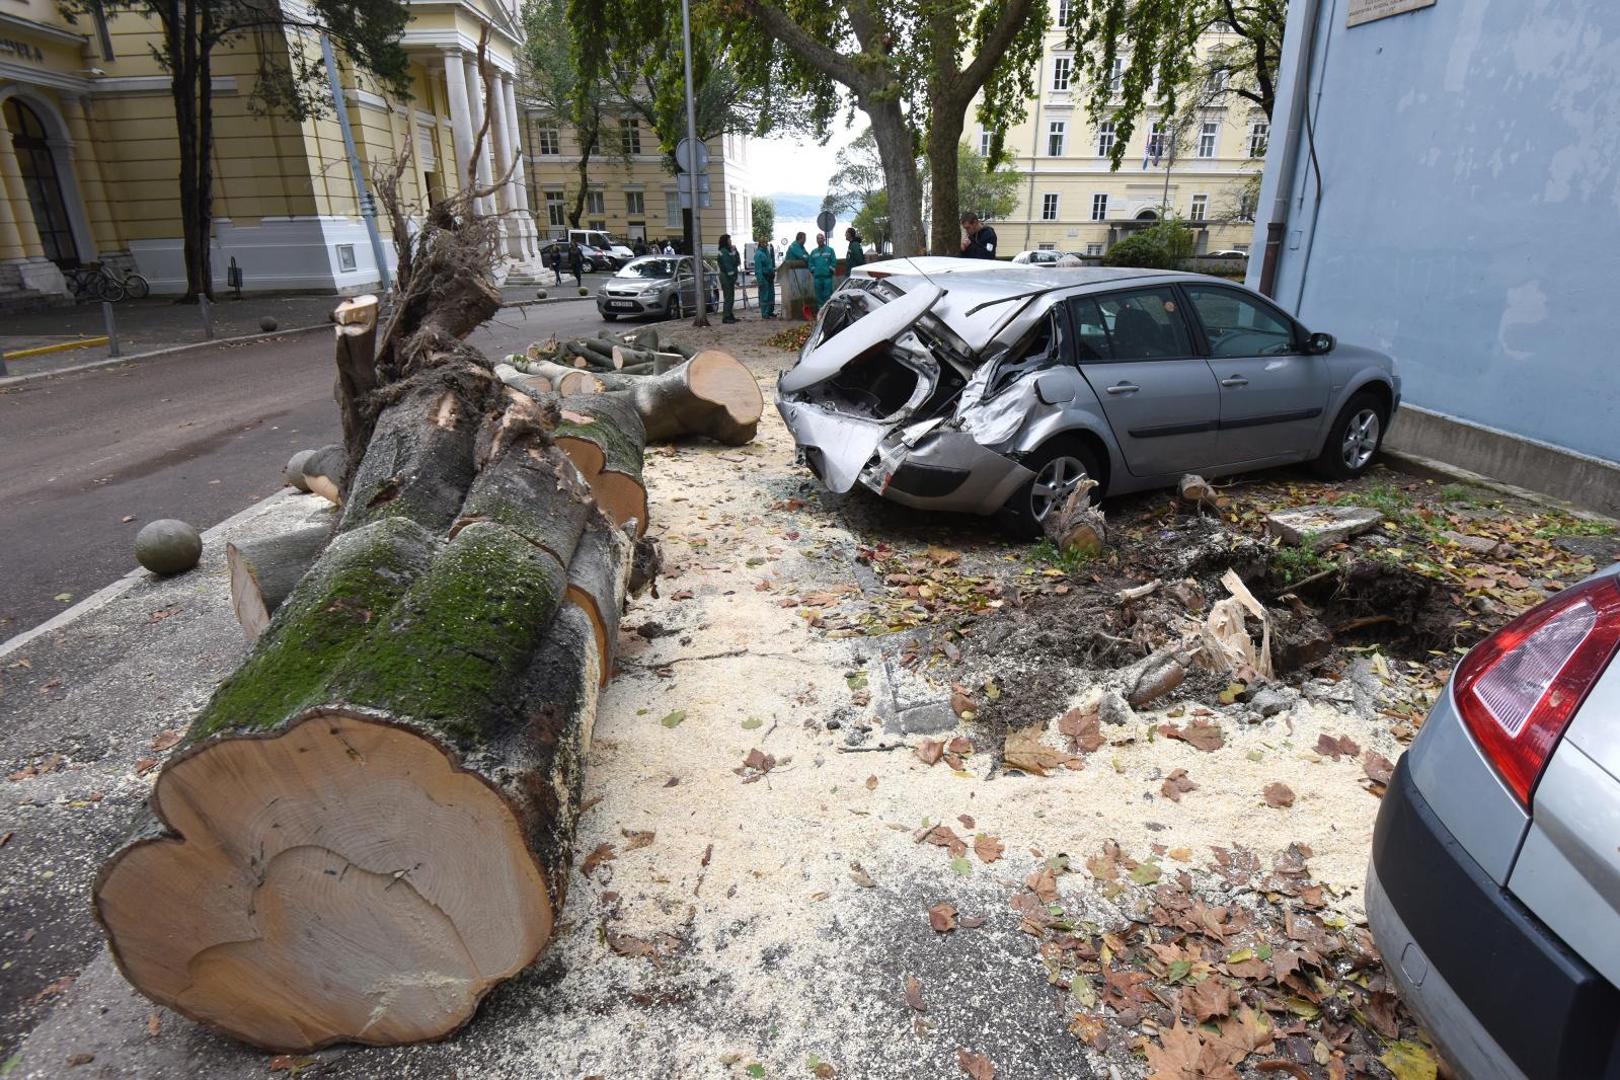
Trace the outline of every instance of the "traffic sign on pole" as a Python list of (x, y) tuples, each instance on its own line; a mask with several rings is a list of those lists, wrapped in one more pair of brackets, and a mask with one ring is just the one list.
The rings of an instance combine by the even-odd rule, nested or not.
[[(683, 172), (702, 172), (706, 169), (710, 161), (710, 154), (705, 143), (688, 138), (683, 138), (678, 143), (675, 154), (676, 161)], [(695, 166), (690, 159), (693, 145), (697, 147), (697, 156)]]

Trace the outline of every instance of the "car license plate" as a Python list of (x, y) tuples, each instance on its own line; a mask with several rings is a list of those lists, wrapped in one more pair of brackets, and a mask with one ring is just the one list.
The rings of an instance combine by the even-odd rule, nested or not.
[(632, 301), (618, 300), (608, 302), (608, 307), (616, 309), (632, 309), (635, 305)]

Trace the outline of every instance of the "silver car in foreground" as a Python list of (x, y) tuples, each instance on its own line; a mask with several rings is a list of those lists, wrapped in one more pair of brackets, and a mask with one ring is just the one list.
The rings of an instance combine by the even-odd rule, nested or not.
[(1412, 746), (1399, 762), (1379, 810), (1365, 896), (1369, 926), (1401, 995), (1427, 1026), (1459, 1075), (1476, 1080), (1620, 1077), (1620, 796), (1620, 589), (1620, 563), (1558, 595), (1483, 640), (1461, 661)]
[(1311, 460), (1332, 476), (1353, 477), (1366, 470), (1400, 401), (1400, 381), (1389, 356), (1308, 331), (1262, 296), (1216, 277), (1121, 268), (1005, 268), (965, 259), (915, 258), (860, 266), (824, 307), (798, 361), (779, 381), (777, 405), (810, 468), (833, 492), (848, 492), (856, 482), (909, 507), (1004, 515), (1014, 531), (1027, 535), (1089, 475), (1107, 495), (1169, 485), (1189, 471), (1211, 476)]
[[(680, 318), (686, 313), (696, 311), (697, 297), (693, 258), (689, 256), (646, 255), (631, 260), (598, 288), (595, 305), (604, 320), (613, 321), (620, 317), (655, 316), (666, 319)], [(705, 259), (705, 290), (709, 295), (708, 311), (718, 310), (718, 267)]]

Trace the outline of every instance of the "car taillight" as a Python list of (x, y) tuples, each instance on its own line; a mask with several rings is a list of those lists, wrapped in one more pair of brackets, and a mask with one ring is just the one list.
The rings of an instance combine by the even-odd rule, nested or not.
[(1611, 575), (1576, 586), (1517, 618), (1482, 641), (1457, 665), (1451, 690), (1461, 716), (1503, 780), (1526, 808), (1537, 779), (1581, 702), (1606, 669), (1620, 642), (1620, 580)]

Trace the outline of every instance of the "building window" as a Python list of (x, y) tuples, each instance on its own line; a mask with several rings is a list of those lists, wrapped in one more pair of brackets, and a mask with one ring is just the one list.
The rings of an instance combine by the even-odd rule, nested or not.
[(1251, 122), (1248, 143), (1248, 156), (1252, 158), (1262, 158), (1266, 155), (1269, 132), (1269, 123), (1264, 121)]
[(1207, 220), (1208, 194), (1196, 194), (1192, 197), (1189, 220), (1199, 222)]
[(1215, 157), (1218, 135), (1218, 124), (1213, 122), (1202, 123), (1199, 139), (1198, 150), (1198, 156), (1202, 158), (1211, 158)]
[(585, 200), (585, 212), (592, 214), (600, 215), (605, 213), (605, 199), (603, 190), (587, 190)]
[(1250, 190), (1244, 190), (1240, 196), (1238, 211), (1239, 220), (1250, 222), (1254, 221), (1257, 207), (1257, 194)]
[(1113, 121), (1100, 123), (1098, 127), (1097, 152), (1098, 157), (1108, 157), (1113, 150), (1116, 140), (1116, 126)]
[(987, 131), (981, 129), (978, 135), (978, 152), (981, 157), (988, 157), (990, 154), (991, 142), (991, 134)]
[(666, 227), (672, 229), (679, 229), (683, 227), (683, 217), (679, 194), (674, 191), (669, 191), (665, 193), (666, 203)]
[(1123, 82), (1124, 60), (1116, 57), (1111, 64), (1109, 85), (1111, 94), (1117, 96), (1121, 94), (1123, 89)]
[(1048, 193), (1042, 195), (1041, 220), (1046, 221), (1054, 221), (1058, 219), (1059, 196), (1055, 193)]
[(1062, 156), (1064, 149), (1066, 122), (1062, 121), (1051, 121), (1049, 125), (1047, 152), (1048, 156)]
[(1147, 147), (1147, 155), (1151, 157), (1154, 164), (1158, 164), (1163, 157), (1167, 148), (1167, 133), (1163, 122), (1154, 122), (1149, 137)]
[(1074, 0), (1059, 0), (1058, 7), (1058, 25), (1061, 27), (1067, 27), (1073, 21), (1074, 13)]
[(1101, 243), (1088, 243), (1086, 246), (1086, 255), (1091, 256), (1101, 256), (1104, 252), (1104, 245)]
[(639, 191), (629, 191), (625, 192), (628, 217), (641, 217), (645, 215), (644, 193)]
[(340, 244), (335, 247), (340, 272), (351, 272), (357, 270), (357, 262), (354, 244)]
[(560, 155), (560, 130), (555, 127), (541, 127), (536, 130), (536, 144), (538, 155)]
[(553, 227), (563, 227), (566, 223), (566, 218), (563, 193), (558, 191), (545, 191), (544, 196), (548, 226)]
[(1234, 244), (1233, 249), (1245, 254), (1248, 254), (1250, 250), (1250, 245), (1245, 243), (1238, 244)]
[(1107, 193), (1098, 193), (1093, 195), (1091, 215), (1091, 221), (1104, 221), (1107, 215), (1108, 197)]
[(622, 153), (626, 156), (640, 155), (641, 151), (641, 140), (639, 119), (627, 118), (621, 121), (621, 145)]
[(1069, 91), (1072, 71), (1072, 58), (1061, 56), (1054, 58), (1053, 69), (1052, 90), (1057, 91)]
[(597, 219), (593, 219), (588, 222), (588, 227), (594, 230), (605, 231), (607, 226), (605, 220)]
[(1208, 84), (1209, 90), (1212, 95), (1224, 94), (1229, 88), (1230, 80), (1230, 70), (1224, 67), (1213, 69), (1208, 78)]

